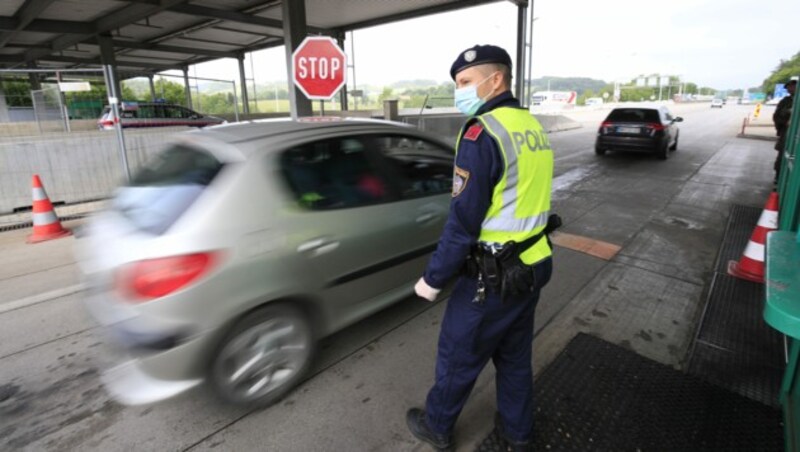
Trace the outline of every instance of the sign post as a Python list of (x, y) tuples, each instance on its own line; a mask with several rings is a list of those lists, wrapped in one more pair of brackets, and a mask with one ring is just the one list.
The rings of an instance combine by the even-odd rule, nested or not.
[(292, 71), (294, 83), (309, 100), (329, 100), (346, 84), (346, 70), (347, 66), (346, 55), (332, 38), (326, 37), (312, 36), (304, 39), (293, 55), (293, 64)]

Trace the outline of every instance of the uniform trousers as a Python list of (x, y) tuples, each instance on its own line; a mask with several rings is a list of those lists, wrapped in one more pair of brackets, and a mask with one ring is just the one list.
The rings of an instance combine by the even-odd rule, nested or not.
[(483, 303), (474, 302), (478, 283), (477, 279), (461, 276), (457, 281), (447, 305), (441, 327), (435, 372), (435, 382), (426, 399), (426, 416), (429, 427), (439, 434), (450, 434), (480, 372), (491, 358), (496, 370), (496, 382), (497, 408), (503, 423), (503, 432), (507, 439), (517, 442), (530, 441), (533, 436), (533, 389), (532, 350), (534, 314), (541, 290), (550, 279), (552, 272), (552, 259), (548, 258), (531, 267), (536, 279), (534, 289), (526, 294), (501, 300), (499, 293), (487, 289)]

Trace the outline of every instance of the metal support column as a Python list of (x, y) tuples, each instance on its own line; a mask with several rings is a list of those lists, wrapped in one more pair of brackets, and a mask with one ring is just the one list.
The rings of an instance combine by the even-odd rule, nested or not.
[(116, 77), (116, 72), (114, 67), (104, 63), (103, 69), (108, 95), (109, 104), (111, 108), (114, 117), (115, 129), (118, 142), (119, 150), (123, 173), (126, 182), (130, 182), (130, 171), (127, 156), (126, 144), (124, 138), (121, 121), (119, 120), (120, 114), (119, 101), (117, 87), (119, 86)]
[(97, 38), (100, 49), (101, 62), (104, 66), (108, 66), (113, 73), (113, 76), (106, 80), (114, 85), (112, 86), (107, 85), (107, 92), (109, 93), (109, 97), (115, 97), (121, 101), (121, 93), (122, 93), (116, 66), (115, 56), (113, 43), (110, 35), (102, 35)]
[(188, 66), (184, 66), (182, 69), (184, 78), (185, 89), (186, 103), (186, 108), (192, 109), (191, 87), (190, 86), (188, 71)]
[(0, 76), (0, 123), (5, 123), (10, 122), (10, 115), (8, 107), (4, 90), (2, 78)]
[(536, 19), (534, 16), (534, 0), (530, 0), (530, 4), (529, 36), (527, 61), (527, 78), (525, 82), (526, 87), (525, 92), (525, 99), (522, 105), (525, 106), (529, 106), (532, 98), (532, 82), (533, 78), (532, 71), (532, 52), (534, 41), (534, 23)]
[(516, 65), (516, 71), (515, 96), (521, 101), (523, 106), (527, 104), (524, 99), (525, 52), (526, 30), (526, 20), (527, 6), (520, 4), (518, 7), (517, 34)]
[(239, 70), (240, 82), (241, 96), (243, 104), (243, 113), (248, 116), (250, 112), (249, 105), (249, 100), (247, 90), (247, 85), (245, 72), (244, 61), (245, 57), (243, 53), (237, 56)]
[(120, 101), (121, 91), (116, 69), (116, 64), (113, 43), (110, 35), (102, 35), (98, 37), (101, 60), (103, 67), (104, 78), (106, 83), (109, 105), (114, 116), (115, 128), (123, 172), (126, 182), (130, 182), (130, 171), (127, 156), (126, 145), (120, 119)]
[(61, 112), (64, 128), (66, 132), (71, 133), (69, 113), (68, 107), (66, 103), (66, 97), (64, 93), (61, 89), (60, 83), (63, 81), (61, 72), (56, 72), (56, 78), (58, 83), (58, 90), (59, 108)]
[(154, 82), (154, 74), (149, 74), (148, 77), (150, 91), (151, 99), (152, 102), (155, 102), (157, 98), (156, 99), (156, 94)]
[[(29, 72), (29, 79), (31, 90), (41, 90), (41, 84), (38, 72)], [(36, 63), (30, 60), (26, 66), (30, 69), (36, 69)]]
[[(345, 111), (348, 110), (347, 84), (345, 83), (342, 87), (339, 94), (340, 98), (341, 111)], [(345, 35), (343, 31), (337, 34), (336, 38), (338, 46), (342, 49), (344, 49), (345, 41)], [(349, 70), (345, 67), (345, 71)]]
[(310, 100), (306, 98), (302, 91), (293, 84), (293, 54), (299, 45), (306, 36), (307, 32), (306, 27), (306, 21), (305, 0), (298, 0), (294, 1), (282, 1), (282, 15), (284, 30), (284, 37), (286, 53), (287, 69), (287, 80), (289, 80), (289, 85), (288, 89), (290, 105), (290, 109), (292, 118), (312, 115), (312, 105)]

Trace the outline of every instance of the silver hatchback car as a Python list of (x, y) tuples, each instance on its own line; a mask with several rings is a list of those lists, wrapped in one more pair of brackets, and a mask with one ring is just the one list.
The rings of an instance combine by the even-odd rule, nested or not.
[(316, 341), (412, 294), (429, 254), (434, 250), (448, 211), (452, 181), (452, 148), (448, 142), (397, 123), (367, 120), (275, 120), (225, 125), (182, 134), (114, 194), (110, 208), (90, 219), (76, 245), (76, 255), (90, 294), (85, 301), (91, 313), (126, 350), (126, 362), (104, 373), (103, 380), (112, 397), (125, 404), (151, 403), (177, 395), (207, 380), (224, 400), (240, 404), (265, 405), (274, 402), (300, 381), (312, 362)]

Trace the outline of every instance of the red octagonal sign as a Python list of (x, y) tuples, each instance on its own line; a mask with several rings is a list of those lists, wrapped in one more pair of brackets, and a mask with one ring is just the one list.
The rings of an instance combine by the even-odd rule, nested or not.
[(293, 77), (295, 85), (310, 99), (328, 100), (333, 97), (346, 82), (346, 56), (333, 39), (328, 37), (306, 37), (293, 54)]

